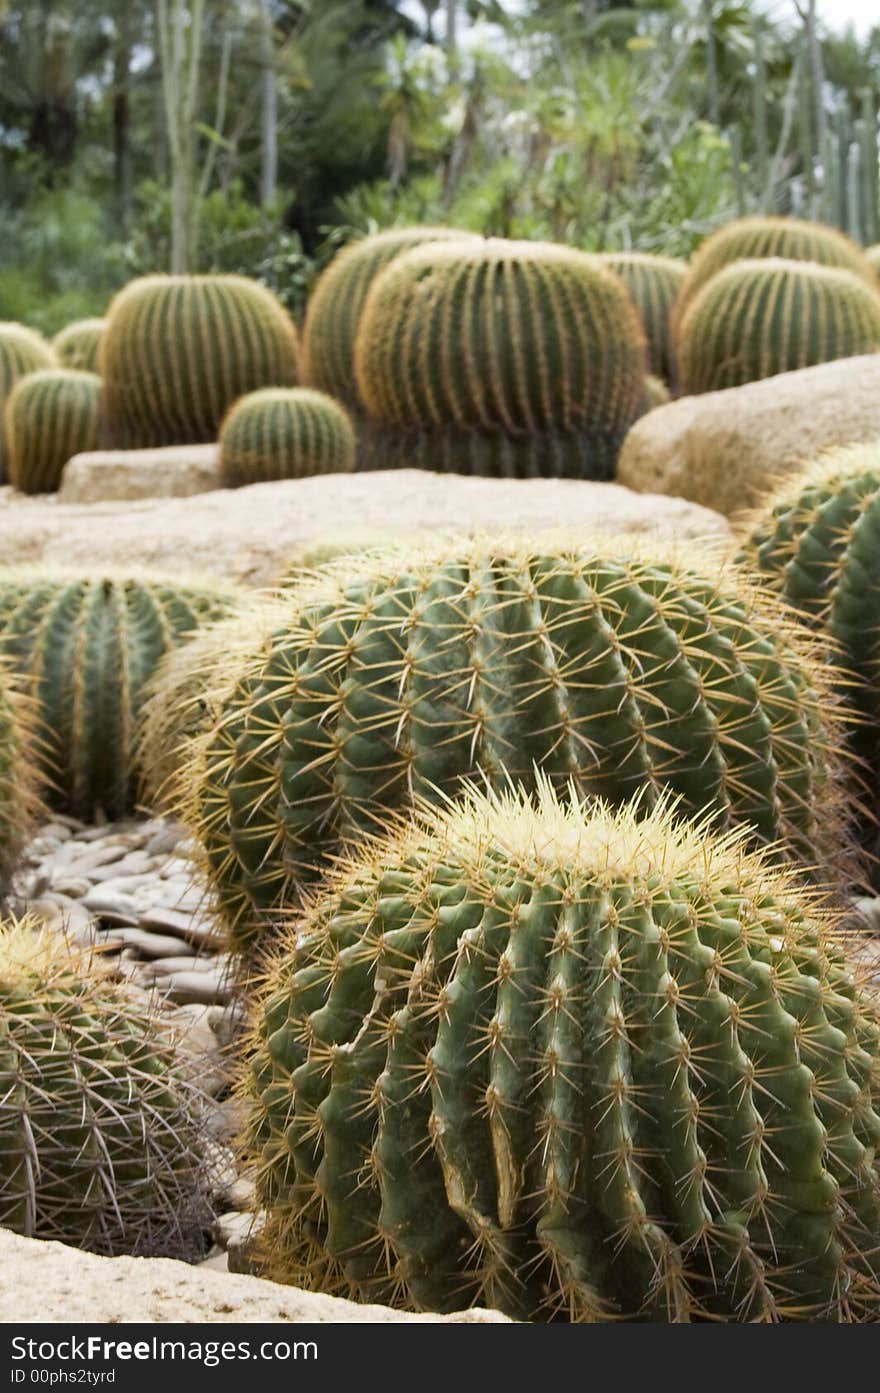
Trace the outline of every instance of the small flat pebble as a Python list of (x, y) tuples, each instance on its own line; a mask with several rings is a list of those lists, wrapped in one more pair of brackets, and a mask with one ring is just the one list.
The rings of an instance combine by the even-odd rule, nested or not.
[(156, 989), (171, 1002), (213, 1004), (227, 1001), (231, 994), (231, 985), (221, 974), (214, 971), (178, 971), (167, 975), (154, 978)]
[(50, 882), (54, 890), (71, 898), (77, 899), (87, 895), (92, 887), (92, 882), (86, 878), (81, 879), (71, 878), (65, 869), (64, 873), (57, 876), (53, 876)]
[(148, 929), (167, 930), (198, 945), (211, 946), (220, 946), (223, 941), (222, 927), (213, 920), (205, 916), (198, 916), (162, 905), (150, 906), (143, 912), (140, 919), (141, 926)]
[(145, 849), (148, 855), (155, 857), (170, 856), (178, 845), (181, 838), (181, 829), (175, 824), (152, 824), (157, 829), (152, 832), (145, 845)]
[[(115, 927), (102, 936), (106, 940), (112, 939), (123, 943), (125, 947), (135, 949), (140, 956), (150, 959), (161, 959), (178, 962), (187, 960), (185, 956), (187, 946), (178, 939), (168, 936), (151, 933), (138, 928), (124, 927)], [(194, 954), (196, 949), (190, 948), (189, 953)]]

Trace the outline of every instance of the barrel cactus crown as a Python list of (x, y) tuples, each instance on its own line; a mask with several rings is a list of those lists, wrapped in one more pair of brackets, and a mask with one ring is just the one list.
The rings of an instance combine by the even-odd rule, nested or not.
[(211, 1216), (205, 1193), (205, 1159), (200, 1142), (196, 1091), (184, 1077), (168, 1028), (125, 987), (110, 980), (106, 970), (58, 936), (24, 921), (0, 926), (0, 1225), (27, 1236), (61, 1242), (100, 1253), (194, 1258), (203, 1255), (202, 1230)]
[(56, 334), (52, 343), (58, 362), (63, 367), (92, 372), (97, 371), (99, 346), (106, 322), (103, 318), (90, 318), (74, 322), (67, 326)]
[(444, 227), (419, 226), (389, 230), (360, 240), (342, 249), (318, 279), (308, 303), (303, 339), (305, 378), (309, 384), (332, 395), (354, 410), (359, 402), (354, 366), (354, 347), (361, 316), (370, 286), (377, 275), (400, 253), (421, 244), (452, 238), (459, 240), (469, 234)]
[(682, 392), (697, 393), (737, 386), (781, 373), (880, 349), (880, 293), (849, 271), (769, 258), (735, 263), (717, 274), (692, 301), (682, 321), (677, 342), (677, 362)]
[(825, 628), (835, 639), (849, 668), (861, 678), (854, 699), (876, 717), (880, 712), (876, 689), (880, 670), (880, 632), (876, 618), (880, 612), (880, 442), (832, 449), (783, 483), (742, 521), (742, 560), (811, 621)]
[(245, 396), (230, 409), (219, 432), (220, 460), (223, 483), (232, 487), (267, 481), (353, 470), (355, 462), (355, 437), (350, 418), (344, 408), (325, 393), (307, 388), (263, 389)]
[(13, 322), (1, 322), (0, 327), (0, 482), (7, 478), (7, 450), (3, 416), (6, 402), (17, 381), (26, 375), (55, 365), (55, 356), (51, 347), (39, 334), (23, 325)]
[(875, 272), (863, 249), (845, 234), (827, 225), (788, 217), (767, 217), (757, 216), (732, 221), (707, 238), (694, 256), (673, 308), (673, 327), (679, 324), (692, 299), (718, 272), (736, 261), (769, 258), (806, 262), (849, 270), (876, 289), (877, 283)]
[(670, 330), (670, 316), (673, 305), (687, 275), (687, 264), (679, 259), (636, 252), (603, 253), (599, 258), (620, 277), (642, 318), (647, 335), (650, 366), (654, 374), (665, 381), (673, 380), (673, 357)]
[(560, 245), (498, 240), (433, 243), (399, 255), (373, 283), (363, 312), (354, 356), (360, 393), (370, 421), (372, 464), (407, 464), (485, 474), (561, 474), (577, 477), (611, 478), (622, 437), (644, 408), (645, 340), (640, 318), (619, 279), (592, 256)]
[(240, 397), (261, 387), (294, 385), (298, 379), (298, 342), (294, 325), (279, 301), (256, 281), (232, 275), (155, 275), (133, 281), (112, 300), (99, 351), (99, 371), (105, 382), (105, 410), (109, 441), (117, 447), (130, 448), (214, 441), (227, 409)]
[(39, 371), (19, 380), (7, 401), (5, 412), (9, 480), (16, 488), (27, 493), (46, 493), (58, 490), (66, 463), (76, 453), (97, 449), (100, 437), (102, 380), (93, 372), (54, 368)]
[(633, 550), (632, 540), (544, 539), (541, 544), (492, 537), (344, 558), (292, 592), (286, 619), (256, 645), (212, 730), (194, 748), (182, 815), (199, 837), (234, 946), (257, 951), (268, 918), (348, 840), (381, 828), (389, 812), (458, 788), (462, 779), (479, 773), (498, 787), (511, 778), (531, 787), (536, 765), (556, 781), (574, 779), (579, 793), (621, 801), (642, 789), (647, 809), (664, 788), (681, 794), (688, 812), (713, 812), (720, 828), (748, 822), (756, 839), (785, 841), (787, 854), (831, 869), (840, 857), (838, 766), (823, 664), (810, 657), (810, 638), (735, 573)]
[(243, 1087), (260, 1200), (269, 1214), (263, 1245), (271, 1275), (366, 1300), (445, 1311), (480, 1302), (527, 1320), (876, 1320), (880, 1315), (880, 1021), (861, 993), (822, 911), (760, 857), (745, 852), (742, 832), (714, 841), (703, 828), (677, 824), (662, 803), (652, 810), (560, 803), (544, 785), (535, 798), (477, 795), (401, 830), (338, 869), (307, 910), (288, 926), (255, 1013), (252, 1052)]
[(151, 574), (142, 577), (104, 572), (74, 573), (11, 568), (0, 571), (0, 651), (21, 673), (36, 702), (42, 737), (43, 770), (52, 803), (76, 814), (89, 815), (97, 808), (112, 818), (130, 810), (133, 791), (132, 738), (143, 687), (162, 655), (204, 623), (229, 613), (235, 602), (235, 594)]

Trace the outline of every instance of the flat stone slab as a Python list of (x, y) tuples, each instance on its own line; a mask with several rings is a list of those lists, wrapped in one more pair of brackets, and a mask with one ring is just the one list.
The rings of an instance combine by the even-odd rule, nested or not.
[(216, 444), (173, 446), (146, 450), (85, 452), (73, 456), (65, 466), (59, 491), (59, 500), (64, 503), (88, 503), (97, 501), (187, 497), (220, 487), (219, 449)]
[(309, 1293), (247, 1275), (233, 1274), (165, 1259), (97, 1257), (56, 1242), (38, 1242), (0, 1228), (0, 1321), (7, 1323), (192, 1323), (263, 1322), (286, 1323), (506, 1323), (507, 1318), (499, 1313), (478, 1309), (447, 1316), (402, 1313), (377, 1305), (360, 1305), (326, 1295)]
[(728, 522), (712, 510), (678, 498), (637, 492), (614, 483), (548, 479), (511, 480), (462, 476), (406, 469), (320, 476), (208, 492), (186, 499), (120, 500), (86, 503), (29, 498), (0, 489), (0, 556), (7, 565), (25, 561), (67, 564), (112, 564), (204, 572), (261, 586), (274, 584), (304, 552), (324, 542), (357, 534), (383, 540), (433, 531), (527, 530), (531, 534), (554, 528), (671, 538), (686, 543), (696, 540), (730, 542)]

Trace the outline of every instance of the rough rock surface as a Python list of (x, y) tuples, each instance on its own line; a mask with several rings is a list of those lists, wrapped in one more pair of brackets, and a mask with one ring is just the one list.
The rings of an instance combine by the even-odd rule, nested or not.
[(880, 353), (852, 358), (784, 374), (736, 388), (687, 397), (655, 409), (634, 425), (625, 440), (618, 464), (618, 481), (632, 489), (679, 496), (729, 515), (755, 504), (772, 483), (828, 447), (880, 438)]
[(187, 497), (215, 489), (220, 485), (219, 452), (216, 443), (126, 451), (99, 451), (76, 454), (65, 466), (59, 492), (61, 503), (88, 503), (97, 501)]
[(182, 502), (176, 498), (72, 505), (52, 498), (25, 498), (7, 489), (0, 492), (0, 558), (5, 563), (28, 561), (91, 563), (97, 555), (105, 563), (196, 569), (261, 585), (274, 583), (304, 549), (335, 534), (373, 529), (387, 536), (431, 529), (595, 528), (624, 533), (659, 533), (687, 540), (699, 537), (728, 540), (728, 524), (717, 514), (676, 498), (647, 496), (610, 483), (555, 480), (501, 480), (404, 470), (330, 475), (209, 492)]
[(56, 1242), (37, 1242), (0, 1229), (0, 1322), (23, 1324), (35, 1322), (112, 1323), (161, 1322), (203, 1323), (245, 1322), (336, 1323), (351, 1322), (386, 1323), (407, 1321), (487, 1323), (506, 1322), (500, 1313), (476, 1309), (451, 1316), (411, 1315), (379, 1306), (362, 1306), (325, 1295), (309, 1293), (246, 1275), (235, 1275), (169, 1260), (122, 1257), (111, 1259), (85, 1254)]

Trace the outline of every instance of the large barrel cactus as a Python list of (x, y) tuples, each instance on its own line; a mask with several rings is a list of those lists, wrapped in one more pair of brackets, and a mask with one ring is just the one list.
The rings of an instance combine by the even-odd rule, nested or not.
[(381, 828), (389, 812), (457, 788), (463, 778), (480, 773), (497, 786), (512, 778), (531, 786), (536, 765), (557, 781), (574, 780), (579, 793), (621, 801), (641, 789), (647, 810), (663, 788), (679, 793), (688, 811), (713, 813), (720, 828), (747, 822), (757, 840), (784, 840), (788, 854), (833, 872), (842, 850), (836, 762), (823, 666), (809, 657), (808, 641), (778, 607), (731, 573), (633, 554), (630, 542), (474, 540), (349, 557), (293, 591), (287, 617), (255, 646), (213, 730), (195, 746), (183, 814), (200, 838), (234, 944), (249, 949), (260, 935), (267, 917), (349, 839)]
[(769, 258), (737, 262), (714, 276), (692, 301), (680, 325), (676, 351), (681, 391), (696, 393), (738, 386), (780, 373), (880, 349), (880, 292), (849, 271)]
[(90, 318), (73, 322), (57, 333), (52, 341), (52, 345), (59, 364), (63, 367), (92, 372), (97, 371), (99, 346), (106, 322), (103, 318)]
[(0, 482), (4, 481), (7, 475), (6, 440), (3, 418), (6, 402), (17, 381), (26, 375), (55, 365), (55, 356), (52, 348), (39, 334), (23, 325), (13, 322), (1, 322), (0, 327)]
[(22, 690), (20, 681), (5, 662), (0, 661), (0, 900), (7, 893), (20, 851), (32, 828), (39, 805), (37, 790), (39, 782), (37, 752), (39, 738), (33, 705)]
[(391, 229), (352, 243), (337, 254), (317, 281), (308, 303), (303, 339), (304, 375), (309, 384), (337, 398), (353, 410), (357, 410), (359, 402), (354, 366), (354, 349), (361, 316), (370, 286), (377, 275), (400, 253), (421, 244), (451, 238), (459, 240), (469, 234), (444, 227), (417, 226)]
[(473, 796), (383, 840), (336, 871), (303, 916), (289, 924), (255, 1015), (252, 1055), (244, 1085), (260, 1199), (270, 1217), (262, 1242), (270, 1275), (366, 1300), (443, 1310), (481, 1302), (525, 1320), (880, 1320), (880, 1022), (816, 906), (762, 858), (745, 853), (742, 832), (714, 841), (703, 828), (676, 824), (666, 808), (561, 805), (545, 786), (535, 798)]
[(102, 385), (100, 377), (91, 372), (68, 369), (46, 369), (19, 379), (7, 402), (5, 412), (9, 480), (16, 488), (25, 493), (46, 493), (58, 490), (66, 463), (75, 454), (96, 449), (100, 439)]
[(355, 463), (355, 436), (349, 416), (341, 405), (322, 392), (306, 388), (266, 389), (249, 394), (235, 403), (224, 420), (219, 435), (221, 472), (224, 484), (233, 487), (261, 482), (352, 470)]
[(43, 772), (53, 804), (86, 817), (97, 808), (112, 817), (129, 811), (134, 788), (132, 745), (134, 726), (144, 686), (162, 655), (204, 623), (230, 613), (236, 598), (231, 590), (223, 591), (152, 574), (139, 576), (108, 572), (72, 573), (11, 568), (0, 572), (0, 652), (22, 673), (33, 693), (41, 726)]
[(670, 317), (673, 305), (687, 275), (687, 264), (679, 259), (636, 252), (603, 253), (599, 258), (620, 277), (642, 318), (647, 336), (650, 366), (654, 374), (667, 382), (673, 379), (673, 356), (670, 329)]
[(827, 225), (789, 217), (755, 216), (731, 221), (706, 239), (693, 257), (672, 311), (673, 327), (678, 326), (694, 296), (720, 271), (737, 261), (770, 258), (806, 262), (849, 270), (875, 288), (877, 281), (873, 268), (863, 249), (845, 234)]
[(294, 385), (298, 379), (298, 343), (294, 324), (278, 300), (258, 283), (244, 277), (223, 275), (187, 276), (154, 275), (130, 282), (112, 301), (99, 351), (99, 371), (105, 382), (105, 410), (109, 442), (123, 449), (215, 440), (226, 410), (242, 395), (262, 387)]
[(197, 1093), (185, 1077), (169, 1029), (128, 988), (113, 981), (98, 960), (77, 952), (63, 938), (25, 922), (0, 924), (0, 1225), (27, 1236), (58, 1241), (106, 1255), (124, 1253), (194, 1259), (204, 1253), (203, 1231), (211, 1216), (206, 1196), (206, 1158), (200, 1142)]
[(564, 246), (497, 240), (431, 243), (398, 256), (373, 283), (362, 315), (355, 352), (357, 379), (369, 421), (370, 463), (378, 467), (413, 465), (465, 473), (611, 478), (625, 431), (645, 408), (645, 337), (639, 316), (619, 279), (595, 258)]

